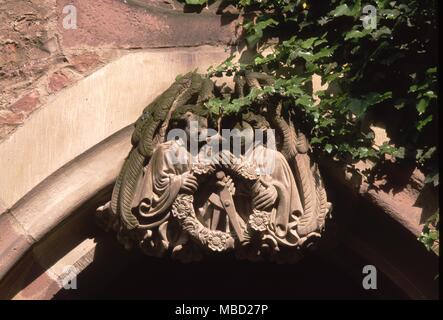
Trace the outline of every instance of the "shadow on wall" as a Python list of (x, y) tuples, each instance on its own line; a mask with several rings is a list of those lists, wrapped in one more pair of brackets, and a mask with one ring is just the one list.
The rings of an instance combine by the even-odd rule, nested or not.
[[(48, 269), (54, 269), (71, 250), (87, 239), (93, 240), (96, 245), (89, 259), (83, 259), (82, 264), (88, 266), (77, 276), (77, 289), (56, 289), (46, 298), (61, 299), (272, 299), (385, 299), (438, 298), (438, 282), (432, 279), (438, 271), (438, 258), (427, 251), (410, 233), (384, 214), (358, 197), (354, 198), (342, 190), (326, 177), (334, 207), (334, 216), (327, 226), (327, 230), (318, 248), (296, 264), (255, 263), (235, 260), (232, 256), (216, 256), (197, 263), (183, 264), (169, 258), (162, 259), (145, 256), (138, 250), (127, 251), (117, 242), (115, 233), (105, 233), (94, 222), (94, 212), (96, 207), (110, 197), (111, 186), (107, 187), (89, 200), (76, 212), (34, 248), (34, 255), (39, 257), (39, 263), (30, 260), (29, 254), (22, 259), (21, 267), (16, 267), (13, 274), (25, 275), (23, 281), (15, 281), (15, 288), (10, 287), (12, 297), (19, 293), (18, 298), (31, 298), (46, 288), (42, 280)], [(365, 290), (362, 285), (362, 268), (370, 263), (378, 269), (377, 290)]]
[[(197, 263), (185, 264), (167, 259), (140, 257), (125, 268), (111, 277), (107, 277), (108, 270), (102, 270), (110, 263), (99, 262), (91, 264), (77, 279), (78, 290), (61, 290), (54, 299), (378, 299), (384, 297), (398, 299), (406, 298), (399, 292), (390, 292), (385, 296), (369, 291), (363, 290), (362, 286), (343, 270), (320, 256), (313, 256), (305, 259), (296, 265), (280, 265), (268, 263), (255, 263), (241, 262), (230, 259), (212, 259)], [(110, 257), (101, 257), (106, 261)]]
[[(265, 262), (257, 263), (236, 260), (231, 256), (215, 256), (197, 263), (183, 264), (169, 258), (156, 258), (145, 256), (137, 249), (130, 252), (125, 251), (117, 241), (114, 233), (104, 234), (101, 230), (97, 232), (97, 245), (93, 261), (78, 277), (76, 290), (62, 290), (53, 298), (58, 299), (243, 299), (247, 298), (252, 299), (407, 299), (407, 295), (380, 271), (378, 275), (378, 290), (365, 290), (362, 285), (362, 267), (373, 263), (358, 254), (343, 241), (345, 238), (334, 222), (330, 222), (329, 227), (319, 248), (307, 256), (297, 264), (277, 264)], [(345, 207), (336, 202), (336, 216), (343, 216)], [(92, 222), (90, 213), (88, 220)], [(357, 201), (358, 206), (363, 204)]]

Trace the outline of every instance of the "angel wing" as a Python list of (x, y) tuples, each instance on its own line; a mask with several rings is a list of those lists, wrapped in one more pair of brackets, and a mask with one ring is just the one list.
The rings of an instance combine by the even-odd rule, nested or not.
[[(285, 157), (293, 171), (296, 182), (299, 189), (304, 211), (298, 222), (296, 231), (300, 237), (306, 236), (315, 231), (319, 231), (323, 228), (326, 217), (330, 211), (331, 205), (327, 200), (325, 188), (317, 165), (310, 159), (309, 155), (310, 147), (307, 139), (303, 133), (297, 132), (292, 120), (287, 118), (282, 114), (282, 104), (280, 99), (275, 106), (268, 106), (267, 114), (264, 116), (258, 116), (263, 118), (260, 122), (268, 121), (271, 126), (280, 134), (281, 140), (279, 150)], [(243, 75), (237, 75), (235, 79), (237, 93), (241, 97), (245, 94), (246, 90), (253, 88), (260, 88), (264, 85), (270, 85), (274, 81), (271, 76), (265, 74), (253, 72), (247, 72)], [(255, 118), (249, 115), (248, 118)]]
[(147, 164), (153, 152), (155, 145), (164, 141), (169, 122), (175, 111), (189, 104), (197, 105), (201, 105), (213, 95), (213, 82), (209, 79), (195, 72), (191, 72), (176, 80), (171, 86), (144, 109), (142, 114), (135, 123), (134, 131), (131, 138), (132, 148), (127, 157), (116, 181), (112, 194), (110, 208), (113, 214), (120, 216), (122, 222), (128, 231), (140, 227), (140, 223), (136, 216), (131, 212), (131, 205), (135, 195), (138, 180), (142, 174), (144, 166)]

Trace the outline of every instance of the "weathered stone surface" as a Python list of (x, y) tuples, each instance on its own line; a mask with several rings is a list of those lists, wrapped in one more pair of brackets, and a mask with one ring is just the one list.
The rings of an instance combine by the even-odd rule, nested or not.
[(23, 290), (17, 295), (12, 299), (17, 300), (48, 300), (52, 298), (54, 294), (58, 292), (60, 287), (58, 283), (50, 277), (50, 276), (47, 272), (43, 272), (34, 280)]
[[(0, 57), (0, 109), (11, 109), (13, 104), (21, 97), (34, 90), (38, 90), (40, 94), (40, 104), (45, 105), (50, 96), (70, 84), (77, 82), (82, 75), (86, 75), (101, 66), (125, 54), (130, 50), (147, 48), (200, 46), (207, 44), (225, 45), (235, 42), (238, 37), (234, 19), (226, 19), (217, 13), (218, 4), (211, 5), (209, 10), (205, 8), (200, 15), (186, 11), (183, 5), (175, 1), (167, 3), (160, 1), (128, 1), (131, 5), (119, 0), (99, 0), (95, 1), (77, 0), (41, 0), (8, 0), (0, 3), (0, 49), (2, 53)], [(23, 123), (35, 108), (24, 112), (24, 118), (19, 122), (19, 116), (8, 115), (8, 122), (4, 118), (0, 124), (0, 141), (15, 131), (18, 126)], [(63, 11), (66, 5), (74, 5), (77, 10), (79, 28), (72, 30), (63, 29), (63, 20), (67, 15)], [(76, 74), (65, 73), (66, 68), (71, 68)]]
[(71, 79), (62, 71), (58, 71), (49, 76), (49, 82), (48, 84), (49, 92), (53, 93), (58, 91), (67, 86), (71, 81)]
[(67, 48), (88, 46), (106, 48), (144, 48), (167, 47), (194, 46), (205, 44), (229, 44), (236, 41), (236, 21), (226, 24), (222, 23), (221, 15), (217, 15), (213, 12), (204, 10), (198, 15), (191, 13), (184, 13), (182, 8), (166, 8), (159, 6), (157, 2), (127, 1), (129, 4), (116, 0), (87, 1), (83, 0), (61, 0), (57, 2), (57, 12), (62, 12), (64, 6), (68, 4), (75, 6), (77, 13), (78, 24), (76, 29), (64, 29), (63, 24), (64, 15), (60, 13), (58, 21), (58, 29), (62, 37), (62, 45)]
[(19, 113), (15, 113), (9, 110), (0, 110), (0, 125), (15, 125), (23, 123), (24, 117), (24, 115)]
[(13, 132), (16, 127), (16, 124), (12, 125), (4, 123), (0, 124), (0, 139), (7, 136), (12, 132)]
[(85, 52), (85, 53), (73, 55), (71, 59), (69, 59), (70, 62), (73, 68), (77, 71), (83, 73), (87, 72), (96, 67), (100, 64), (100, 59), (99, 55), (93, 52)]
[(55, 293), (59, 291), (59, 284), (51, 278), (47, 271), (38, 263), (31, 249), (23, 258), (14, 265), (14, 269), (3, 278), (0, 284), (0, 299), (33, 300), (47, 300), (52, 298)]
[(2, 54), (0, 57), (0, 65), (17, 62), (18, 58), (17, 45), (16, 43), (9, 40), (10, 41), (5, 41), (3, 45), (2, 46)]
[[(41, 294), (55, 291), (46, 291), (46, 285), (50, 285), (62, 271), (65, 263), (75, 263), (82, 259), (89, 259), (88, 254), (96, 245), (89, 240), (74, 247), (72, 252), (65, 255), (58, 245), (66, 245), (66, 233), (57, 233), (57, 241), (51, 238), (51, 250), (43, 243), (38, 243), (46, 236), (57, 226), (72, 214), (93, 195), (98, 195), (110, 185), (114, 181), (120, 166), (128, 150), (127, 146), (132, 131), (128, 128), (116, 134), (108, 140), (101, 143), (92, 150), (83, 154), (72, 163), (64, 167), (57, 173), (50, 177), (19, 202), (15, 207), (0, 216), (0, 281), (0, 299), (6, 295), (6, 288), (17, 292), (33, 283), (42, 289)], [(81, 236), (85, 237), (85, 229), (78, 226), (71, 229), (71, 235)], [(37, 291), (32, 285), (27, 292), (18, 298), (36, 297)], [(51, 267), (48, 275), (51, 281), (40, 274)], [(30, 247), (38, 242), (29, 256), (29, 252)], [(53, 263), (59, 259), (64, 260), (57, 264)], [(14, 265), (13, 274), (8, 273)], [(116, 162), (110, 162), (105, 159), (114, 159)], [(23, 256), (28, 260), (23, 263)], [(32, 277), (33, 272), (38, 275)]]
[(0, 215), (7, 210), (6, 209), (6, 208), (4, 204), (0, 201)]
[[(26, 123), (0, 144), (0, 197), (7, 207), (11, 206), (40, 182), (69, 161), (115, 132), (135, 121), (142, 109), (170, 84), (176, 76), (198, 68), (204, 72), (209, 66), (222, 62), (228, 54), (223, 47), (203, 47), (172, 50), (170, 49), (142, 51), (126, 55), (56, 94), (51, 101), (30, 117)], [(11, 185), (10, 181), (20, 181)]]
[(17, 101), (11, 106), (10, 105), (10, 110), (11, 110), (16, 113), (23, 113), (26, 115), (30, 113), (35, 110), (40, 102), (39, 98), (40, 96), (39, 92), (37, 90), (33, 90)]
[(51, 58), (51, 54), (40, 45), (46, 42), (51, 36), (51, 26), (55, 12), (55, 6), (53, 2), (48, 0), (38, 1), (25, 0), (11, 1), (7, 0), (0, 3), (0, 49), (2, 53), (0, 57), (0, 107), (8, 105), (26, 90), (29, 90), (29, 84), (44, 73), (54, 61)]
[[(404, 171), (401, 177), (402, 183), (396, 187), (392, 187), (399, 182), (392, 178), (388, 181), (385, 179), (380, 179), (376, 181), (371, 185), (358, 174), (349, 174), (345, 166), (323, 159), (322, 165), (337, 182), (343, 184), (349, 188), (350, 192), (354, 192), (366, 198), (394, 219), (413, 234), (417, 236), (421, 233), (425, 220), (430, 214), (430, 210), (438, 207), (438, 201), (435, 194), (431, 190), (427, 190), (424, 186), (424, 176), (417, 168), (411, 172)], [(419, 201), (422, 197), (428, 197), (428, 207)], [(362, 169), (362, 163), (359, 168)]]
[(0, 280), (4, 276), (11, 267), (17, 262), (19, 258), (29, 247), (30, 241), (25, 234), (24, 230), (20, 226), (18, 222), (9, 213), (5, 213), (0, 216), (0, 263)]

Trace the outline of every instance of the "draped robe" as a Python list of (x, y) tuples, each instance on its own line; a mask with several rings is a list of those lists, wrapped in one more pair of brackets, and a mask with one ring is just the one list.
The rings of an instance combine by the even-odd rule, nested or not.
[[(182, 184), (182, 174), (190, 170), (192, 157), (182, 140), (173, 140), (158, 145), (154, 152), (149, 164), (145, 167), (143, 176), (139, 180), (132, 207), (145, 221), (153, 227), (158, 226), (169, 219), (169, 209), (179, 192)], [(256, 143), (245, 155), (245, 159), (253, 163), (260, 171), (260, 178), (267, 184), (275, 187), (277, 194), (277, 200), (271, 211), (271, 230), (277, 237), (288, 243), (296, 240), (291, 232), (291, 222), (295, 221), (296, 217), (301, 215), (303, 211), (299, 193), (292, 171), (287, 161), (281, 153)], [(252, 211), (251, 195), (245, 198), (244, 194), (251, 190), (244, 190), (234, 197), (236, 209), (242, 219), (246, 222)], [(202, 221), (208, 228), (211, 224), (213, 208), (210, 204), (206, 203), (196, 211)], [(229, 224), (224, 227), (229, 229)]]
[(139, 215), (148, 220), (148, 223), (153, 223), (152, 227), (159, 225), (169, 217), (169, 209), (179, 192), (182, 184), (182, 174), (189, 171), (191, 158), (182, 140), (172, 140), (158, 145), (153, 154), (147, 166), (145, 167), (144, 172), (138, 183), (136, 194), (133, 201), (132, 207)]
[(252, 147), (247, 150), (245, 154), (247, 161), (252, 162), (260, 171), (260, 177), (265, 183), (274, 186), (278, 196), (275, 204), (271, 212), (271, 227), (277, 237), (282, 239), (286, 237), (288, 241), (292, 240), (297, 241), (291, 238), (294, 234), (290, 232), (291, 227), (295, 227), (295, 223), (291, 224), (292, 222), (296, 222), (296, 217), (302, 215), (303, 209), (298, 189), (291, 168), (283, 154), (274, 149), (268, 148), (259, 143), (255, 143)]

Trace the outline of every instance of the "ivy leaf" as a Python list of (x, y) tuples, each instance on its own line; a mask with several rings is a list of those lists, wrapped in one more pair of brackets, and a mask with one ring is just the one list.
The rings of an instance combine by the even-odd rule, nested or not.
[(423, 149), (417, 149), (416, 160), (420, 163), (422, 163), (431, 158), (435, 152), (437, 148), (435, 146), (430, 148), (429, 148), (425, 153)]
[(314, 59), (314, 54), (310, 51), (296, 50), (292, 52), (289, 57), (291, 61), (298, 57), (300, 57), (309, 62), (313, 61)]
[(348, 99), (348, 104), (346, 105), (347, 109), (353, 113), (357, 118), (361, 119), (366, 112), (368, 107), (375, 105), (387, 99), (392, 97), (392, 92), (389, 91), (382, 94), (372, 92), (360, 98), (360, 99), (356, 98), (352, 98)]
[(319, 122), (319, 126), (322, 127), (327, 127), (336, 123), (336, 119), (333, 118), (329, 118), (321, 117)]
[(244, 28), (247, 29), (248, 33), (247, 38), (246, 36), (246, 41), (249, 47), (253, 47), (254, 46), (260, 41), (263, 36), (263, 30), (269, 27), (269, 26), (278, 25), (277, 21), (271, 18), (268, 19), (259, 21), (254, 25), (251, 24), (253, 23), (248, 23), (244, 25)]
[(416, 107), (417, 111), (418, 111), (419, 115), (422, 115), (426, 110), (428, 106), (429, 102), (427, 99), (421, 98), (423, 99), (420, 99)]
[(370, 105), (374, 105), (380, 103), (385, 100), (392, 98), (392, 92), (390, 91), (388, 91), (382, 94), (372, 92), (366, 95), (365, 98), (368, 104)]
[(220, 114), (221, 110), (223, 109), (223, 105), (227, 104), (227, 102), (226, 100), (222, 100), (217, 98), (214, 98), (205, 103), (205, 107), (208, 109), (211, 114), (216, 115)]
[(319, 39), (316, 37), (312, 37), (310, 38), (309, 38), (301, 42), (300, 46), (304, 49), (311, 49), (315, 41)]
[(391, 29), (385, 26), (384, 26), (379, 29), (376, 29), (376, 31), (372, 33), (372, 37), (376, 40), (378, 40), (380, 38), (385, 35), (390, 36), (392, 33)]
[(324, 43), (327, 43), (328, 42), (327, 39), (323, 38), (327, 35), (325, 34), (324, 34), (321, 39), (317, 39), (314, 43), (313, 46), (316, 47)]
[(369, 152), (370, 149), (365, 147), (360, 147), (358, 150), (358, 154), (360, 158), (366, 158), (368, 156)]
[(409, 93), (413, 93), (417, 91), (418, 87), (419, 86), (415, 84), (410, 86), (408, 91)]
[(431, 74), (435, 74), (437, 72), (437, 68), (435, 67), (431, 67), (433, 68), (430, 68), (426, 70), (426, 74), (431, 75)]
[(249, 47), (253, 47), (260, 41), (263, 36), (263, 34), (262, 30), (257, 30), (256, 32), (252, 34), (247, 36), (245, 39)]
[(425, 96), (431, 99), (436, 99), (437, 97), (437, 95), (433, 92), (435, 91), (430, 90), (426, 92), (422, 95)]
[(430, 115), (424, 119), (420, 120), (417, 125), (417, 127), (416, 127), (418, 131), (420, 131), (429, 123), (433, 120), (433, 116), (431, 115)]
[(397, 148), (393, 154), (393, 156), (399, 159), (403, 159), (405, 158), (405, 154), (406, 150), (404, 147), (399, 147), (398, 150)]
[(321, 26), (322, 26), (329, 22), (330, 20), (326, 17), (322, 17), (316, 22)]
[(314, 55), (313, 60), (314, 61), (316, 61), (324, 57), (328, 57), (332, 56), (332, 54), (337, 48), (337, 46), (332, 46), (334, 47), (326, 47), (322, 49)]
[(379, 10), (379, 14), (385, 18), (390, 20), (394, 20), (402, 13), (397, 9), (382, 9), (384, 10)]
[(406, 102), (405, 99), (401, 99), (397, 100), (397, 101), (394, 106), (395, 109), (399, 110), (405, 107)]
[(330, 13), (333, 17), (348, 16), (353, 16), (353, 14), (351, 10), (347, 4), (343, 4), (338, 6), (332, 11)]
[(347, 109), (353, 113), (357, 118), (361, 118), (364, 114), (366, 111), (367, 106), (363, 103), (363, 101), (359, 99), (351, 98), (347, 106)]
[(355, 39), (359, 39), (364, 37), (370, 33), (371, 32), (365, 29), (364, 31), (357, 30), (353, 30), (345, 34), (345, 40)]
[(326, 136), (322, 136), (320, 137), (312, 137), (310, 141), (311, 144), (321, 144), (323, 141), (324, 140), (326, 139)]
[(185, 0), (186, 4), (191, 5), (202, 5), (206, 4), (208, 0)]
[(304, 95), (297, 99), (296, 98), (296, 103), (301, 105), (305, 107), (311, 107), (312, 105), (312, 99), (311, 97), (307, 95)]
[(427, 175), (424, 182), (428, 184), (428, 183), (432, 183), (434, 186), (438, 186), (439, 184), (439, 173), (437, 173), (433, 174)]
[(348, 16), (356, 18), (357, 17), (361, 14), (361, 1), (357, 0), (352, 8), (352, 9), (346, 4), (342, 4), (338, 6), (333, 10), (330, 13), (333, 17)]

